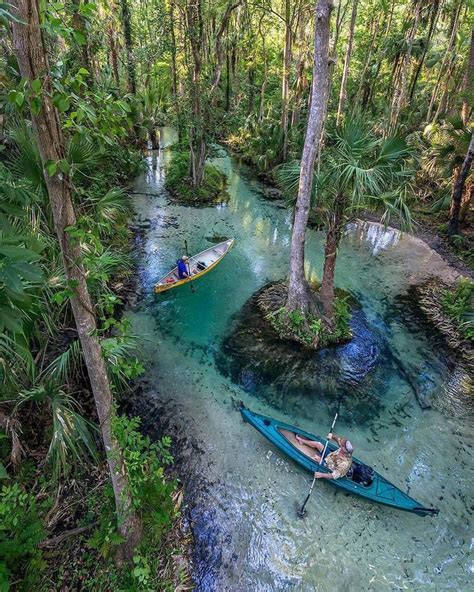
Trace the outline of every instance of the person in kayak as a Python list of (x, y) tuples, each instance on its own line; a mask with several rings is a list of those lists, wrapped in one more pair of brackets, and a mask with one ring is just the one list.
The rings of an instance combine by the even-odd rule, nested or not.
[(179, 279), (184, 279), (190, 277), (191, 273), (190, 274), (189, 264), (189, 260), (188, 256), (184, 255), (177, 262), (177, 268)]
[[(338, 449), (332, 452), (325, 457), (325, 465), (332, 472), (315, 472), (314, 476), (317, 478), (336, 479), (346, 476), (350, 469), (352, 464), (352, 459), (353, 447), (350, 441), (345, 438), (336, 436), (335, 434), (329, 433), (326, 439), (335, 441), (338, 445)], [(315, 449), (320, 453), (314, 453), (314, 458), (319, 464), (321, 460), (321, 454), (324, 449), (324, 444), (317, 441), (308, 440), (296, 434), (296, 439), (299, 443)]]

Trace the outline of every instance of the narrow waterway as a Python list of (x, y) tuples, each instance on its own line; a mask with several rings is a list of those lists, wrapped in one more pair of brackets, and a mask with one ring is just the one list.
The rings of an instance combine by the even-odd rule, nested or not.
[[(141, 250), (138, 304), (127, 313), (140, 340), (141, 351), (149, 365), (142, 392), (131, 402), (132, 410), (142, 416), (145, 428), (155, 437), (165, 431), (175, 436), (177, 461), (186, 487), (186, 499), (195, 540), (194, 573), (198, 591), (241, 591), (468, 590), (474, 578), (472, 515), (473, 506), (472, 417), (461, 401), (454, 407), (446, 404), (443, 394), (455, 372), (439, 339), (417, 324), (403, 297), (409, 286), (433, 275), (450, 279), (456, 275), (439, 256), (420, 241), (374, 224), (353, 224), (348, 230), (338, 255), (337, 284), (354, 294), (360, 303), (360, 340), (336, 353), (350, 378), (362, 360), (371, 360), (369, 371), (346, 384), (336, 433), (350, 435), (357, 454), (422, 503), (440, 508), (438, 518), (422, 518), (344, 495), (329, 484), (317, 482), (304, 520), (297, 518), (296, 509), (305, 497), (312, 478), (280, 455), (258, 432), (243, 422), (233, 403), (241, 399), (251, 409), (297, 424), (314, 433), (326, 434), (335, 410), (335, 398), (328, 395), (327, 376), (302, 375), (312, 371), (300, 366), (291, 383), (280, 373), (274, 381), (250, 363), (239, 369), (237, 360), (226, 360), (226, 345), (246, 300), (266, 282), (284, 278), (288, 269), (291, 216), (281, 203), (264, 200), (259, 183), (240, 162), (223, 154), (213, 162), (228, 174), (230, 199), (226, 205), (203, 208), (186, 207), (173, 202), (164, 189), (164, 164), (170, 156), (165, 147), (175, 139), (171, 131), (164, 129), (161, 140), (164, 150), (147, 158), (148, 170), (135, 181), (136, 223), (145, 229)], [(205, 249), (220, 236), (236, 238), (235, 247), (215, 270), (196, 282), (194, 293), (188, 285), (155, 297), (152, 284), (175, 264), (187, 241), (191, 254)], [(309, 230), (307, 244), (307, 275), (318, 277), (322, 268), (323, 235)], [(359, 391), (364, 393), (363, 405), (356, 397)]]

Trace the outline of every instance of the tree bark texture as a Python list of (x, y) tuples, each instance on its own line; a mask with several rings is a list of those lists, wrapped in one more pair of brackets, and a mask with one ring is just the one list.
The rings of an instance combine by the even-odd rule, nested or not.
[(282, 101), (281, 124), (283, 136), (283, 143), (281, 157), (282, 162), (286, 161), (288, 154), (288, 135), (289, 113), (289, 81), (291, 65), (292, 51), (291, 7), (290, 0), (285, 0), (285, 37), (283, 57), (282, 86)]
[(415, 10), (413, 21), (406, 38), (406, 48), (399, 63), (399, 68), (393, 82), (394, 90), (393, 98), (391, 108), (390, 123), (389, 130), (393, 132), (397, 126), (400, 113), (405, 104), (408, 79), (408, 70), (411, 58), (413, 45), (418, 27), (421, 7), (416, 0), (414, 0), (414, 5), (411, 7)]
[(465, 184), (469, 174), (474, 156), (474, 134), (473, 132), (467, 153), (454, 185), (452, 194), (451, 207), (448, 229), (448, 234), (451, 236), (459, 234), (459, 220), (461, 205)]
[(358, 0), (353, 0), (348, 42), (344, 63), (343, 72), (340, 90), (336, 122), (338, 126), (340, 124), (345, 103), (347, 95), (347, 84), (349, 72), (350, 61), (352, 52), (354, 35), (355, 25), (357, 16)]
[(468, 59), (464, 81), (463, 88), (463, 101), (461, 115), (464, 125), (468, 122), (474, 103), (474, 28), (471, 34), (471, 39)]
[(304, 257), (305, 235), (309, 214), (314, 165), (321, 137), (328, 99), (328, 70), (330, 19), (333, 3), (329, 0), (318, 0), (315, 5), (314, 63), (310, 106), (301, 164), (297, 201), (295, 211), (292, 233), (290, 271), (288, 297), (286, 306), (288, 310), (301, 310), (308, 313), (313, 307), (310, 290), (304, 271)]
[(128, 0), (120, 0), (122, 15), (122, 24), (125, 43), (127, 62), (127, 69), (128, 91), (135, 96), (137, 90), (136, 79), (135, 60), (133, 52), (132, 27), (130, 9), (129, 10)]
[(323, 311), (325, 324), (330, 331), (334, 330), (335, 323), (334, 312), (335, 282), (334, 284), (337, 253), (344, 225), (344, 213), (346, 205), (345, 197), (341, 194), (335, 197), (334, 203), (328, 216), (324, 259), (323, 276), (319, 295)]
[(445, 73), (446, 67), (450, 61), (456, 42), (456, 36), (459, 24), (460, 13), (464, 2), (460, 0), (455, 13), (454, 14), (447, 48), (442, 61), (440, 68), (437, 82), (433, 90), (428, 109), (426, 120), (428, 123), (431, 122), (431, 118), (434, 107), (442, 82)]
[(22, 22), (12, 22), (13, 46), (22, 77), (30, 83), (34, 80), (42, 80), (42, 107), (37, 115), (32, 114), (31, 119), (37, 139), (57, 235), (59, 242), (67, 281), (75, 289), (70, 301), (80, 341), (97, 410), (105, 450), (115, 497), (119, 531), (125, 539), (123, 550), (125, 558), (130, 558), (141, 537), (141, 523), (133, 510), (130, 490), (126, 471), (119, 445), (112, 432), (113, 401), (104, 358), (96, 333), (96, 322), (87, 286), (80, 244), (65, 230), (76, 225), (76, 219), (72, 201), (70, 178), (61, 172), (51, 176), (46, 172), (46, 163), (65, 159), (65, 144), (58, 112), (52, 101), (53, 91), (49, 66), (40, 27), (40, 19), (36, 0), (13, 0), (14, 13)]
[(112, 26), (109, 26), (107, 34), (108, 36), (110, 63), (112, 70), (114, 81), (117, 89), (120, 89), (120, 80), (118, 63), (117, 46), (117, 42), (114, 29)]

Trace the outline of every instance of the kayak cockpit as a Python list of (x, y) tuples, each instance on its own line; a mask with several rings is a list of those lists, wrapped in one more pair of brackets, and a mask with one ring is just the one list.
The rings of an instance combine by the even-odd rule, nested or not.
[[(297, 441), (295, 432), (279, 427), (277, 429), (281, 436), (302, 454), (311, 459), (315, 464), (319, 464), (314, 457), (315, 449), (309, 446), (302, 444)], [(357, 483), (358, 486), (362, 486), (368, 488), (372, 485), (372, 480), (364, 481), (358, 478), (360, 474), (360, 470), (358, 470), (360, 466), (366, 466), (353, 459), (351, 470), (345, 479), (352, 482)], [(328, 445), (328, 452), (334, 451), (337, 447), (334, 444), (330, 443)], [(321, 438), (316, 438), (320, 443), (325, 444), (326, 440)], [(327, 469), (325, 466), (320, 467), (325, 473)], [(306, 437), (302, 434), (303, 437)]]

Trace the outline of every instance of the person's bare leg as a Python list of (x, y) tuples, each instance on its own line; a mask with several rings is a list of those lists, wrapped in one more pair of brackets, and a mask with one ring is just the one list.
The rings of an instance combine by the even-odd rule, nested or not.
[[(295, 436), (298, 443), (303, 444), (311, 448), (318, 450), (318, 452), (322, 452), (324, 448), (324, 445), (317, 441), (309, 440), (306, 439), (298, 435)], [(319, 463), (321, 460), (321, 455), (316, 453), (312, 457)]]

